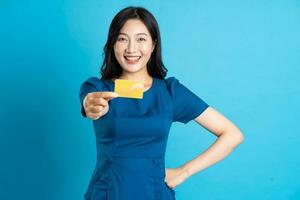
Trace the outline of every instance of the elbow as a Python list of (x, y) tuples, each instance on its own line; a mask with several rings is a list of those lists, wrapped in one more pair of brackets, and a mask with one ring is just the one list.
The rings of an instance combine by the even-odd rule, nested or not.
[(235, 139), (238, 145), (242, 143), (243, 143), (244, 139), (244, 136), (242, 132), (240, 131), (239, 131), (235, 133)]
[(244, 139), (244, 136), (241, 132), (239, 135), (238, 143), (239, 141), (238, 145), (239, 144), (243, 143)]
[(230, 138), (230, 141), (234, 144), (236, 144), (233, 146), (236, 146), (242, 143), (243, 143), (244, 139), (244, 136), (242, 132), (237, 128), (229, 130), (227, 130), (224, 134), (224, 135), (228, 135), (228, 138)]

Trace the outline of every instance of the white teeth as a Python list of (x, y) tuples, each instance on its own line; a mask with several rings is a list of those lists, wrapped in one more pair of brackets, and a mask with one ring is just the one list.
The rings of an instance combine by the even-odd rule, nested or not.
[(131, 57), (126, 56), (124, 57), (128, 60), (137, 60), (141, 57), (139, 56), (129, 56)]

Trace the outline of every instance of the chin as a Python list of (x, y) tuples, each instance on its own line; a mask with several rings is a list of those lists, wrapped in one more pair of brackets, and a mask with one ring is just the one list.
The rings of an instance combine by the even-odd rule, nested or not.
[(142, 68), (141, 66), (136, 66), (134, 65), (130, 66), (126, 65), (125, 68), (123, 65), (123, 70), (127, 71), (128, 72), (133, 72), (131, 73), (136, 72), (137, 72), (143, 69)]

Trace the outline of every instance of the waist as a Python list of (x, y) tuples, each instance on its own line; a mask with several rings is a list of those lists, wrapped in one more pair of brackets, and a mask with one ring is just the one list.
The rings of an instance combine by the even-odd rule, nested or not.
[(140, 170), (140, 172), (153, 171), (160, 171), (165, 172), (165, 160), (164, 156), (157, 157), (157, 156), (146, 157), (144, 156), (123, 156), (119, 155), (103, 154), (98, 154), (97, 159), (97, 165), (96, 163), (97, 168), (101, 168), (106, 167), (113, 168), (121, 170), (119, 171), (138, 173)]
[(98, 142), (97, 147), (97, 157), (101, 158), (102, 157), (124, 158), (129, 158), (150, 159), (159, 159), (164, 158), (166, 148), (156, 144), (150, 145), (121, 145), (113, 143), (103, 144), (99, 144)]
[(100, 159), (132, 159), (152, 159), (159, 160), (163, 159), (164, 161), (164, 155), (158, 155), (135, 154), (127, 154), (121, 153), (117, 154), (107, 153), (97, 153), (97, 158)]

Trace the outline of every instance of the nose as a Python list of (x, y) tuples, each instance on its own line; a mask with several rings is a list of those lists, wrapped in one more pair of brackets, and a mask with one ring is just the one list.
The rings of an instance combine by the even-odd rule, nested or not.
[(128, 43), (127, 49), (126, 49), (128, 53), (130, 53), (135, 52), (136, 48), (136, 42), (135, 44), (134, 40), (130, 40)]

